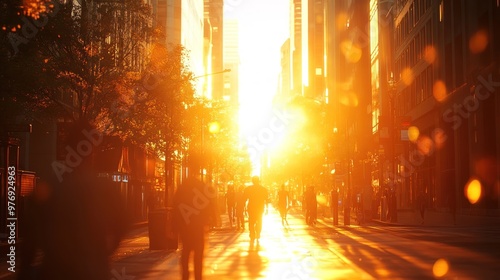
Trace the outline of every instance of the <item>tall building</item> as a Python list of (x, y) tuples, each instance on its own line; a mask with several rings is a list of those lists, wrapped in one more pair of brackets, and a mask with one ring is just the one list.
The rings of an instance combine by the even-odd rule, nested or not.
[[(209, 34), (211, 44), (211, 67), (209, 72), (204, 74), (206, 75), (223, 71), (223, 4), (223, 0), (204, 0), (204, 19), (208, 21), (211, 27)], [(211, 96), (216, 99), (222, 99), (224, 92), (224, 75), (211, 75), (212, 88), (212, 92)], [(205, 36), (209, 35), (206, 32)]]
[(309, 0), (307, 3), (307, 9), (304, 9), (304, 4), (302, 12), (303, 22), (307, 28), (304, 33), (304, 27), (302, 34), (303, 38), (307, 41), (302, 40), (307, 44), (307, 48), (305, 48), (305, 44), (302, 45), (303, 49), (303, 53), (307, 58), (307, 60), (303, 60), (303, 71), (307, 69), (307, 72), (302, 72), (308, 77), (304, 77), (304, 96), (322, 101), (326, 101), (325, 80), (325, 66), (326, 62), (325, 57), (325, 24), (326, 20), (325, 15), (325, 6), (327, 1), (321, 0)]
[[(203, 73), (212, 73), (212, 27), (209, 19), (205, 17), (204, 20), (204, 29), (203, 52)], [(203, 76), (199, 78), (202, 82), (202, 91), (201, 95), (207, 98), (212, 99), (212, 88), (213, 84), (212, 79), (212, 75), (208, 75), (204, 74)]]
[(162, 33), (165, 44), (181, 44), (181, 0), (152, 0), (154, 23), (155, 27), (161, 29)]
[(500, 201), (498, 164), (500, 123), (499, 110), (500, 99), (495, 92), (499, 82), (500, 42), (500, 2), (495, 0), (484, 1), (450, 0), (409, 0), (395, 2), (392, 8), (394, 15), (394, 56), (393, 60), (396, 132), (404, 129), (397, 120), (406, 118), (419, 131), (409, 135), (410, 141), (396, 137), (396, 162), (395, 177), (401, 190), (399, 200), (401, 208), (413, 205), (419, 193), (425, 194), (427, 202), (432, 208), (446, 208), (457, 212), (468, 213), (472, 203), (463, 193), (470, 181), (476, 178), (481, 185), (481, 198), (474, 208), (498, 212)]
[(291, 27), (290, 34), (290, 52), (292, 73), (291, 77), (292, 83), (291, 89), (294, 95), (303, 95), (302, 63), (303, 58), (302, 51), (303, 37), (302, 39), (303, 25), (304, 27), (302, 13), (304, 0), (291, 0), (290, 7), (291, 11), (290, 20)]
[(327, 29), (327, 7), (328, 1), (320, 0), (291, 0), (290, 5), (290, 61), (291, 73), (290, 77), (291, 83), (291, 91), (296, 95), (301, 95), (318, 100), (318, 101), (327, 102), (327, 91), (326, 82), (327, 60), (326, 55), (328, 34), (326, 33)]
[(235, 19), (224, 19), (223, 27), (224, 31), (223, 42), (223, 51), (224, 55), (223, 60), (223, 68), (231, 71), (223, 74), (224, 81), (224, 86), (223, 99), (229, 101), (233, 105), (238, 106), (239, 88), (239, 67), (240, 63), (239, 46), (239, 34), (238, 21)]
[(289, 100), (292, 96), (292, 71), (291, 62), (290, 37), (281, 45), (281, 71), (280, 75), (278, 95), (278, 99), (285, 101), (285, 100)]
[(380, 192), (384, 185), (389, 184), (391, 179), (388, 175), (392, 165), (389, 160), (394, 157), (394, 146), (391, 140), (394, 133), (394, 100), (395, 95), (392, 89), (394, 82), (393, 63), (392, 65), (394, 30), (392, 7), (394, 1), (388, 1), (370, 0), (369, 36), (370, 40), (371, 94), (371, 130), (374, 144), (373, 149), (374, 153), (378, 155), (379, 161), (373, 169), (371, 176), (371, 184), (376, 192)]
[[(194, 73), (195, 76), (204, 74), (203, 58), (204, 52), (204, 8), (202, 0), (150, 0), (153, 8), (154, 26), (160, 29), (164, 37), (162, 42), (168, 45), (175, 45), (180, 44), (188, 50), (190, 71)], [(200, 82), (197, 87), (197, 91), (200, 95), (204, 87)]]

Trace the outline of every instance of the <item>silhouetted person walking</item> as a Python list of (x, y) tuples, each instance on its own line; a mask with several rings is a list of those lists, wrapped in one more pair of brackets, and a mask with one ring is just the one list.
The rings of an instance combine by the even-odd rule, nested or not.
[(282, 225), (285, 226), (286, 223), (288, 226), (287, 215), (288, 208), (289, 202), (289, 196), (288, 191), (285, 190), (285, 185), (283, 184), (278, 192), (278, 207), (282, 221)]
[(264, 212), (267, 208), (268, 191), (260, 184), (260, 180), (258, 176), (253, 176), (252, 181), (253, 185), (246, 188), (244, 193), (245, 201), (249, 200), (248, 201), (247, 209), (248, 213), (249, 231), (250, 241), (253, 243), (256, 238), (258, 242), (259, 241), (262, 228), (262, 221)]
[(317, 201), (316, 194), (314, 188), (314, 186), (308, 186), (304, 195), (305, 196), (306, 216), (306, 223), (309, 225), (313, 225), (316, 223), (317, 215)]
[(204, 251), (207, 239), (206, 238), (211, 217), (214, 210), (214, 206), (212, 198), (217, 194), (214, 191), (197, 178), (191, 177), (184, 181), (182, 185), (177, 190), (174, 196), (174, 229), (179, 235), (182, 243), (181, 264), (181, 274), (183, 280), (189, 279), (189, 260), (191, 253), (193, 253), (194, 275), (196, 280), (202, 279)]
[(233, 225), (236, 221), (236, 194), (234, 189), (234, 185), (229, 185), (226, 194), (225, 198), (226, 202), (228, 216), (231, 229)]
[[(109, 258), (118, 246), (127, 228), (126, 212), (120, 195), (120, 191), (115, 184), (104, 179), (98, 179), (93, 160), (97, 149), (103, 140), (103, 135), (84, 121), (75, 124), (69, 134), (66, 149), (70, 156), (66, 157), (66, 162), (59, 162), (54, 166), (54, 178), (43, 183), (42, 189), (38, 190), (30, 200), (29, 226), (32, 231), (28, 232), (25, 240), (27, 247), (23, 249), (22, 269), (19, 275), (19, 279), (82, 279), (110, 280), (112, 276), (110, 271)], [(42, 263), (39, 269), (35, 270), (35, 256), (39, 249), (43, 254)]]
[(244, 229), (245, 220), (244, 219), (244, 212), (246, 204), (242, 187), (239, 187), (235, 194), (235, 198), (236, 204), (235, 208), (236, 224), (236, 228), (240, 229)]

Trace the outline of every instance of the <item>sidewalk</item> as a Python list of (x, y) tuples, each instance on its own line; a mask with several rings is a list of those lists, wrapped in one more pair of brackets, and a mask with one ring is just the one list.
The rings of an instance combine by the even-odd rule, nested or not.
[[(226, 214), (221, 215), (222, 227), (211, 231), (209, 235), (209, 246), (206, 252), (204, 268), (204, 279), (325, 279), (335, 276), (335, 279), (372, 279), (369, 275), (360, 270), (341, 255), (328, 248), (328, 244), (314, 238), (310, 233), (311, 228), (304, 224), (303, 220), (298, 214), (295, 218), (292, 212), (289, 218), (289, 226), (285, 229), (281, 224), (281, 219), (275, 208), (270, 207), (269, 212), (264, 218), (264, 224), (260, 244), (250, 245), (248, 231), (238, 231), (230, 228)], [(146, 236), (142, 236), (129, 243), (123, 244), (115, 255), (112, 271), (115, 279), (180, 279), (179, 264), (180, 250), (174, 251), (155, 251), (149, 250), (147, 231)]]
[(426, 209), (423, 220), (421, 217), (419, 211), (411, 209), (400, 209), (398, 212), (397, 222), (382, 220), (378, 217), (374, 217), (372, 221), (376, 223), (388, 225), (420, 226), (434, 226), (479, 227), (500, 226), (500, 217), (491, 217), (472, 215), (465, 215), (457, 214), (454, 220), (452, 213), (438, 211), (430, 209)]

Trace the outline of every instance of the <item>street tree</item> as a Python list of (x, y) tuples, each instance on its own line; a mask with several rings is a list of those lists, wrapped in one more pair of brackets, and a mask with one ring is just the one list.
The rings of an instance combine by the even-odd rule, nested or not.
[(251, 171), (251, 164), (249, 156), (240, 144), (238, 127), (235, 107), (222, 100), (214, 100), (212, 104), (211, 118), (208, 124), (208, 130), (209, 148), (207, 156), (210, 160), (210, 168), (217, 180), (223, 183), (238, 180), (238, 178), (243, 178), (250, 175)]
[[(143, 59), (151, 32), (151, 8), (142, 1), (129, 0), (119, 1), (93, 1), (89, 0), (61, 2), (57, 1), (31, 0), (19, 10), (18, 6), (1, 6), (10, 15), (8, 10), (17, 9), (17, 19), (11, 16), (8, 21), (2, 23), (2, 59), (6, 61), (10, 67), (4, 71), (1, 78), (9, 82), (13, 87), (4, 90), (11, 94), (15, 100), (21, 100), (30, 105), (30, 113), (35, 116), (44, 115), (55, 118), (64, 118), (70, 120), (85, 119), (94, 124), (118, 96), (118, 86), (123, 77), (132, 72), (139, 72), (144, 66)], [(17, 26), (11, 27), (16, 21), (20, 22)]]
[(140, 77), (131, 75), (123, 79), (119, 90), (120, 94), (107, 111), (108, 118), (103, 118), (104, 128), (108, 133), (118, 135), (125, 140), (141, 146), (152, 151), (157, 157), (165, 160), (166, 202), (171, 198), (172, 186), (174, 182), (173, 170), (175, 165), (180, 163), (187, 150), (189, 140), (193, 138), (192, 118), (188, 115), (193, 111), (188, 109), (196, 105), (193, 73), (189, 69), (189, 57), (185, 48), (181, 45), (169, 46), (159, 43), (152, 43), (150, 57), (147, 69)]

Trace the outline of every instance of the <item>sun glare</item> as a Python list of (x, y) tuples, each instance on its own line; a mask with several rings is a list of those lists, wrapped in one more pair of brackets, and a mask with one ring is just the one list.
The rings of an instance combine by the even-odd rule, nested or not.
[[(285, 0), (273, 1), (256, 0), (251, 2), (252, 7), (266, 7), (266, 9), (248, 9), (249, 3), (233, 6), (224, 16), (228, 18), (237, 19), (239, 28), (239, 53), (240, 57), (239, 74), (239, 123), (242, 140), (247, 143), (250, 149), (254, 149), (249, 153), (261, 152), (266, 146), (266, 133), (269, 123), (265, 118), (269, 119), (272, 102), (277, 90), (280, 69), (281, 47), (289, 36), (289, 1)], [(251, 157), (255, 169), (257, 169), (261, 159), (255, 156)], [(257, 143), (250, 142), (249, 138), (258, 139)]]

